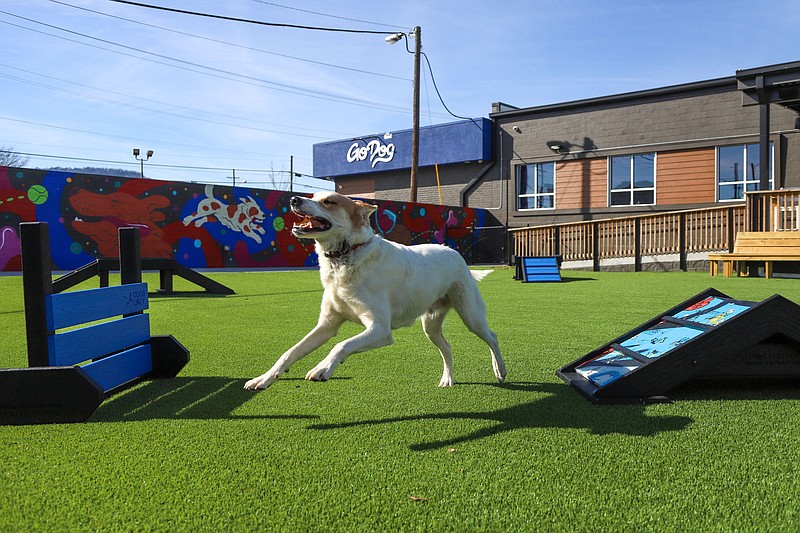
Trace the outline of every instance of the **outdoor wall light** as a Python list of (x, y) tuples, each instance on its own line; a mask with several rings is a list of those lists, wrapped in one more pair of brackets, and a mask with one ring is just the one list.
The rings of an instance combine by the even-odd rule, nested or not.
[(398, 42), (404, 37), (404, 33), (395, 33), (397, 34), (392, 34), (385, 37), (385, 41), (390, 44), (394, 44)]
[(569, 152), (570, 143), (559, 141), (548, 141), (547, 144), (548, 148), (554, 152), (560, 154), (564, 154)]
[(140, 157), (141, 152), (139, 148), (133, 148), (133, 154), (136, 159), (140, 161), (140, 174), (143, 179), (144, 177), (143, 166), (144, 162), (150, 159), (153, 155), (153, 150), (147, 150), (146, 155), (142, 157)]
[[(133, 152), (134, 157), (138, 158), (140, 154), (140, 149), (134, 147)], [(153, 150), (148, 150), (146, 153), (146, 159), (149, 159), (154, 154)]]

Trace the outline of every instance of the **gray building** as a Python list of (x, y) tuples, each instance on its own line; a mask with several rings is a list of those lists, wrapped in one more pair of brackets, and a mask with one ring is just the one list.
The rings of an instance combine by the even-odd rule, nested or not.
[[(440, 165), (420, 165), (417, 201), (488, 209), (501, 223), (511, 228), (598, 219), (743, 202), (746, 190), (800, 187), (800, 61), (740, 71), (730, 77), (583, 100), (520, 109), (501, 103), (493, 104), (489, 120), (473, 121), (483, 132), (469, 143), (481, 144), (483, 150), (455, 150), (480, 155), (451, 159)], [(343, 194), (404, 201), (408, 200), (409, 173), (407, 167), (382, 170), (379, 165), (361, 171), (331, 176)], [(462, 139), (428, 137), (427, 142), (463, 144)], [(324, 171), (317, 172), (315, 145), (315, 176), (328, 177)], [(771, 160), (763, 176), (763, 158)], [(422, 134), (421, 149), (425, 148), (426, 137)], [(448, 136), (447, 127), (438, 131)], [(760, 140), (768, 140), (763, 150)]]

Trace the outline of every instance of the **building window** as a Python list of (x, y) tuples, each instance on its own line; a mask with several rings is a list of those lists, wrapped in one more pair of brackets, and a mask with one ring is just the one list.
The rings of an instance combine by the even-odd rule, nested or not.
[(609, 205), (614, 206), (645, 205), (651, 205), (655, 203), (655, 153), (628, 156), (609, 157)]
[[(760, 182), (760, 156), (759, 143), (753, 144), (718, 147), (717, 154), (718, 201), (740, 200), (744, 199), (744, 192), (758, 190)], [(770, 142), (769, 189), (773, 189), (772, 162), (773, 157), (772, 152), (773, 146)]]
[(519, 165), (516, 168), (518, 198), (517, 205), (518, 210), (551, 209), (555, 207), (555, 162)]

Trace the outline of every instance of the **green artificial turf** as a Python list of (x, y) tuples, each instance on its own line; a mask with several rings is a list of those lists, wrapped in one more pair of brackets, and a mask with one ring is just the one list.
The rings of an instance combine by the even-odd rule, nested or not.
[[(444, 327), (454, 349), (455, 387), (440, 390), (441, 358), (417, 325), (395, 332), (395, 345), (350, 357), (327, 383), (309, 383), (302, 378), (335, 341), (303, 360), (265, 392), (243, 391), (244, 381), (269, 369), (276, 358), (315, 324), (322, 294), (317, 272), (211, 273), (238, 294), (226, 298), (186, 294), (151, 297), (152, 333), (173, 335), (191, 350), (191, 361), (176, 379), (143, 383), (106, 401), (85, 424), (0, 427), (0, 531), (232, 531), (249, 530), (322, 531), (797, 531), (800, 526), (800, 385), (687, 387), (676, 392), (674, 404), (595, 406), (554, 377), (555, 370), (712, 285), (735, 298), (758, 301), (776, 293), (800, 303), (800, 280), (713, 278), (704, 273), (616, 273), (564, 272), (566, 283), (523, 284), (512, 280), (512, 270), (500, 269), (481, 282), (493, 329), (498, 333), (509, 373), (506, 385), (495, 384), (487, 348), (452, 315)], [(26, 366), (21, 278), (0, 276), (0, 367)], [(358, 332), (357, 326), (345, 325), (337, 340)], [(177, 280), (176, 290), (190, 290), (194, 287)], [(147, 274), (146, 281), (157, 287), (157, 277)]]

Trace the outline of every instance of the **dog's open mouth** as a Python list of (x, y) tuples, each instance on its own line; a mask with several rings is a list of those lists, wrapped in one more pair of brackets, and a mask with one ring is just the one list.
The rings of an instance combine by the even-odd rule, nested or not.
[(328, 220), (321, 217), (312, 216), (299, 213), (303, 218), (300, 222), (293, 225), (293, 233), (302, 233), (306, 234), (309, 233), (326, 231), (332, 227), (332, 225)]

